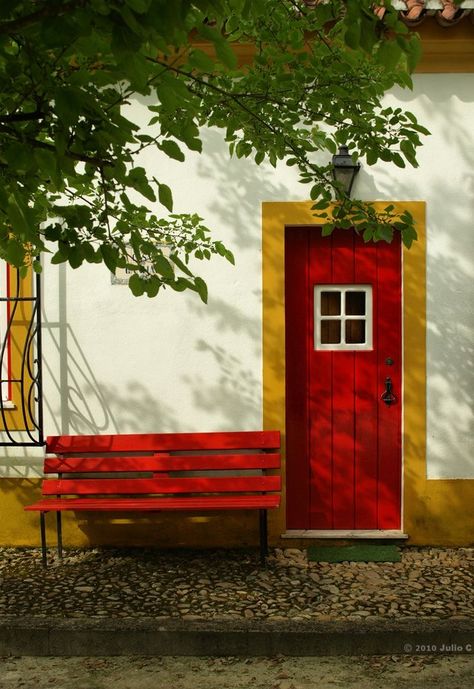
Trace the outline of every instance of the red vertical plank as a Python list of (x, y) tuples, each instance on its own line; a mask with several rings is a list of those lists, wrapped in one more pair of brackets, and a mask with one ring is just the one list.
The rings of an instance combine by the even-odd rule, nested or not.
[[(355, 529), (374, 529), (377, 525), (377, 460), (378, 452), (377, 429), (378, 400), (377, 369), (377, 329), (372, 323), (373, 349), (355, 352), (355, 465), (354, 488), (355, 514)], [(365, 244), (359, 237), (356, 241), (356, 255), (354, 284), (372, 285), (372, 302), (373, 314), (377, 313), (378, 294), (377, 289), (377, 260), (376, 247), (374, 243)]]
[[(401, 246), (399, 238), (394, 238), (391, 244), (381, 242), (377, 244), (379, 297), (377, 315), (378, 337), (378, 434), (379, 453), (378, 460), (378, 529), (398, 529), (401, 525), (401, 422), (402, 390), (401, 373), (402, 369), (401, 350)], [(393, 391), (397, 398), (396, 403), (388, 406), (380, 399), (387, 377), (391, 378), (393, 385)], [(387, 363), (388, 358), (393, 360), (393, 366)]]
[(287, 529), (309, 529), (309, 515), (310, 491), (308, 445), (308, 390), (307, 345), (309, 296), (308, 283), (308, 231), (303, 228), (287, 228), (285, 234), (285, 304), (286, 322), (285, 326), (286, 346), (286, 429), (287, 446), (286, 473), (287, 497)]
[[(354, 529), (354, 442), (355, 422), (354, 418), (355, 404), (354, 373), (355, 355), (354, 351), (334, 351), (333, 356), (333, 383), (332, 388), (333, 410), (333, 470), (333, 529)], [(352, 231), (337, 230), (333, 235), (333, 251), (332, 255), (333, 267), (333, 284), (350, 284), (354, 282), (354, 265), (355, 261), (354, 242), (354, 235)]]
[(322, 284), (332, 284), (332, 238), (321, 236), (320, 228), (315, 228), (311, 231), (310, 248), (309, 296), (311, 306), (307, 343), (309, 354), (309, 402), (310, 424), (310, 459), (311, 473), (310, 496), (310, 529), (333, 529), (332, 452), (332, 371), (333, 351), (315, 351), (314, 346), (314, 286)]

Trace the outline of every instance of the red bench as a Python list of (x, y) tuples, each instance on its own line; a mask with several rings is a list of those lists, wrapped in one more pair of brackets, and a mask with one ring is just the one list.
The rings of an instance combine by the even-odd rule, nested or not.
[(39, 511), (43, 567), (47, 564), (45, 513), (56, 512), (58, 555), (62, 557), (61, 513), (65, 511), (84, 512), (132, 512), (234, 510), (259, 510), (260, 552), (263, 564), (267, 550), (267, 509), (279, 507), (281, 486), (280, 469), (280, 433), (276, 431), (252, 432), (66, 436), (47, 437), (42, 490), (44, 498), (24, 510)]

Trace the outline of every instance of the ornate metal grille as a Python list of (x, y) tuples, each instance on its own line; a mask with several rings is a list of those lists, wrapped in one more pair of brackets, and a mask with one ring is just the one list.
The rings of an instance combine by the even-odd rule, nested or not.
[(22, 282), (18, 270), (10, 268), (7, 280), (9, 287), (6, 291), (6, 296), (0, 295), (0, 304), (6, 304), (6, 315), (0, 337), (0, 369), (1, 373), (0, 416), (0, 446), (40, 446), (44, 444), (43, 425), (42, 373), (41, 322), (41, 299), (40, 276), (36, 274), (26, 295), (21, 288)]

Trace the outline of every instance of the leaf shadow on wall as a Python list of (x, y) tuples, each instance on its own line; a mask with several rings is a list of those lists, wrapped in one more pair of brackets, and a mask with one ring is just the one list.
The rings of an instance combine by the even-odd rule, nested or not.
[(190, 386), (195, 406), (199, 409), (209, 412), (215, 417), (214, 426), (215, 430), (249, 430), (260, 426), (261, 392), (261, 382), (256, 378), (252, 369), (245, 365), (239, 357), (218, 345), (213, 345), (203, 340), (198, 340), (196, 344), (198, 351), (209, 354), (217, 367), (219, 376), (211, 383), (206, 379), (205, 371), (183, 376), (183, 380)]
[[(474, 172), (469, 173), (463, 177), (463, 189), (459, 188), (447, 170), (440, 170), (439, 178), (433, 181), (432, 170), (428, 189), (423, 193), (423, 163), (415, 174), (420, 179), (414, 186), (409, 176), (398, 175), (395, 193), (393, 187), (393, 178), (388, 171), (378, 175), (377, 191), (408, 200), (416, 188), (418, 197), (427, 198), (427, 248), (428, 258), (426, 282), (427, 298), (427, 388), (429, 460), (428, 476), (439, 478), (474, 477), (474, 460), (469, 448), (473, 433), (473, 417), (474, 351), (473, 347), (474, 315), (473, 309), (474, 245), (471, 231), (460, 232), (458, 228), (467, 227), (474, 213)], [(459, 151), (464, 159), (461, 163), (469, 170), (474, 170), (474, 148), (464, 146), (473, 135), (461, 126), (446, 133), (453, 150)]]
[[(203, 155), (199, 158), (198, 171), (201, 178), (208, 179), (215, 193), (209, 207), (213, 214), (220, 218), (224, 226), (230, 226), (233, 232), (229, 249), (236, 247), (240, 249), (255, 250), (261, 246), (261, 202), (270, 200), (281, 201), (289, 200), (289, 195), (294, 195), (285, 184), (278, 180), (277, 173), (268, 163), (263, 163), (259, 166), (253, 162), (253, 158), (245, 159), (230, 158), (226, 145), (221, 134), (208, 129), (203, 135)], [(295, 171), (289, 173), (294, 176), (293, 188), (300, 189), (300, 198), (306, 198), (309, 193), (308, 185), (298, 185)], [(285, 163), (279, 162), (279, 168), (286, 168)]]
[[(49, 320), (47, 312), (43, 314), (43, 334), (45, 345), (44, 351), (51, 350), (51, 362), (47, 357), (43, 357), (45, 388), (45, 417), (55, 428), (45, 427), (46, 434), (90, 434), (111, 433), (172, 431), (177, 429), (178, 423), (169, 407), (160, 401), (157, 393), (149, 389), (144, 383), (131, 380), (120, 386), (100, 381), (68, 320), (67, 301), (66, 266), (62, 264), (59, 271), (59, 317), (57, 321)], [(117, 370), (117, 380), (122, 376), (125, 382), (126, 372)]]

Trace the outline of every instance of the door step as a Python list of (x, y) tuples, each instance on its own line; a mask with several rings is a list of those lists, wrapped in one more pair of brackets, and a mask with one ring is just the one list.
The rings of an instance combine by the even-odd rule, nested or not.
[(285, 533), (281, 534), (281, 538), (286, 539), (376, 539), (407, 539), (409, 535), (399, 530), (287, 530)]

